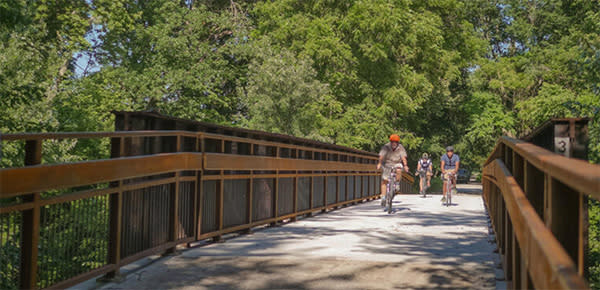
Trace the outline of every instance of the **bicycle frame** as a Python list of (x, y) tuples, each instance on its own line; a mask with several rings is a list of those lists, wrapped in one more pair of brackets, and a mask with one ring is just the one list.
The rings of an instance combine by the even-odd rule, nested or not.
[(420, 180), (420, 187), (421, 191), (420, 194), (424, 197), (426, 196), (426, 192), (427, 188), (426, 185), (427, 175), (427, 171), (423, 170), (419, 170), (418, 172)]
[(452, 192), (453, 185), (456, 179), (456, 173), (450, 173), (452, 174), (448, 174), (448, 179), (446, 182), (446, 200), (445, 205), (447, 206), (451, 206)]
[(396, 188), (396, 168), (395, 166), (391, 168), (390, 176), (387, 184), (386, 191), (386, 208), (388, 213), (392, 213), (392, 202), (395, 194)]

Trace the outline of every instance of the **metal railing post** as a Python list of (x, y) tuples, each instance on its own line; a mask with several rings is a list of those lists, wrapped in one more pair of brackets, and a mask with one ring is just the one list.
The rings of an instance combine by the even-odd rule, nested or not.
[[(275, 173), (272, 204), (272, 217), (276, 218), (279, 217), (278, 205), (279, 201), (279, 170), (276, 170)], [(276, 158), (280, 158), (280, 148), (278, 145), (275, 149), (275, 156)], [(277, 224), (276, 220), (269, 225), (273, 226), (277, 225)]]
[[(109, 195), (109, 232), (108, 255), (108, 263), (116, 266), (114, 271), (110, 271), (103, 277), (99, 280), (117, 280), (121, 279), (119, 267), (121, 258), (121, 246), (123, 203), (123, 194), (121, 190), (119, 190), (115, 193)], [(119, 138), (111, 138), (111, 158), (116, 158), (124, 156), (125, 152), (125, 140), (124, 136)], [(110, 187), (114, 187), (121, 188), (123, 184), (122, 180), (110, 183)]]
[(507, 281), (513, 280), (513, 241), (514, 235), (513, 228), (510, 216), (505, 206), (504, 211), (504, 237), (503, 235), (504, 243), (504, 255), (503, 259), (505, 279)]
[[(247, 192), (248, 192), (246, 208), (247, 212), (247, 216), (246, 219), (248, 224), (251, 224), (253, 221), (253, 200), (254, 188), (253, 190), (254, 182), (254, 170), (250, 170), (250, 177), (247, 188)], [(255, 153), (254, 148), (254, 144), (250, 144), (250, 156), (254, 156)]]
[[(32, 289), (37, 288), (38, 252), (38, 246), (40, 235), (40, 193), (33, 193), (23, 197), (23, 203), (28, 202), (33, 203), (33, 208), (29, 210), (23, 211), (22, 218), (21, 260), (20, 263), (20, 289)], [(41, 164), (42, 158), (42, 140), (27, 140), (25, 144), (25, 166), (29, 166)]]
[[(204, 202), (204, 164), (201, 170), (198, 175), (198, 179), (199, 184), (197, 184), (198, 191), (197, 194), (197, 203), (196, 201), (197, 210), (195, 224), (196, 222), (196, 234), (195, 238), (197, 241), (202, 233), (202, 227), (203, 217), (202, 219), (204, 208), (203, 210)], [(204, 136), (200, 135), (198, 151), (202, 154), (203, 161), (204, 160), (205, 146), (205, 140)]]
[[(169, 233), (169, 241), (174, 242), (178, 240), (179, 230), (178, 232), (179, 213), (180, 181), (181, 172), (176, 170), (175, 175), (175, 181), (174, 185), (171, 189), (170, 196), (171, 194), (171, 203), (169, 209), (169, 224), (170, 228)], [(182, 136), (178, 135), (176, 140), (176, 152), (182, 152)], [(176, 244), (171, 248), (166, 249), (165, 254), (172, 254), (176, 252)]]
[[(547, 195), (546, 225), (556, 237), (577, 266), (581, 261), (579, 258), (580, 253), (583, 249), (580, 246), (579, 238), (584, 236), (583, 229), (582, 213), (583, 208), (580, 209), (582, 202), (580, 196), (581, 194), (566, 186), (548, 175), (547, 181), (549, 185)], [(578, 269), (579, 273), (583, 275), (583, 264), (582, 267)]]

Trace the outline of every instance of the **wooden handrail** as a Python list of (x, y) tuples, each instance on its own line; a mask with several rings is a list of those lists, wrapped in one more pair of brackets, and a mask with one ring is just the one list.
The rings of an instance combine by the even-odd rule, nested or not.
[(596, 164), (592, 164), (582, 160), (565, 157), (530, 143), (505, 136), (500, 139), (492, 153), (484, 165), (494, 162), (500, 149), (501, 143), (509, 147), (520, 155), (530, 163), (546, 174), (579, 191), (585, 193), (600, 201), (600, 165)]
[[(583, 278), (578, 275), (575, 265), (565, 250), (537, 214), (520, 187), (502, 161), (496, 159), (484, 168), (484, 178), (499, 187), (517, 239), (521, 247), (521, 253), (528, 271), (531, 273), (531, 278), (536, 288), (547, 289), (584, 289), (588, 288)], [(513, 285), (514, 288), (520, 288), (520, 285)]]
[(483, 173), (483, 187), (485, 203), (491, 219), (509, 286), (516, 288), (588, 289), (584, 278), (588, 227), (587, 204), (588, 197), (600, 200), (600, 165), (591, 164), (581, 160), (564, 157), (530, 143), (508, 137), (502, 137), (485, 163)]
[[(2, 216), (23, 216), (22, 235), (10, 235), (19, 245), (21, 267), (19, 274), (21, 288), (65, 287), (100, 274), (106, 274), (109, 278), (118, 275), (119, 267), (145, 256), (174, 249), (177, 244), (209, 238), (217, 239), (223, 234), (288, 219), (294, 220), (299, 216), (373, 199), (379, 197), (380, 170), (376, 170), (377, 154), (335, 145), (309, 143), (297, 138), (281, 142), (202, 132), (180, 131), (119, 131), (111, 132), (32, 133), (0, 135), (0, 142), (25, 141), (25, 166), (0, 169), (0, 198), (7, 200), (0, 207)], [(82, 223), (91, 222), (108, 235), (108, 244), (101, 247), (107, 254), (106, 260), (98, 260), (98, 268), (67, 268), (61, 277), (41, 278), (38, 272), (48, 274), (48, 257), (38, 255), (38, 247), (44, 248), (44, 254), (62, 260), (64, 255), (46, 251), (54, 246), (45, 244), (41, 241), (53, 238), (44, 225), (51, 222), (43, 216), (57, 211), (84, 214), (86, 219), (73, 224), (73, 231), (82, 231)], [(43, 143), (47, 139), (81, 139), (111, 138), (111, 159), (93, 160), (62, 164), (41, 164)], [(403, 172), (402, 192), (409, 192), (413, 176)], [(161, 236), (160, 241), (149, 241), (140, 237), (142, 229)], [(257, 155), (257, 146), (267, 146), (269, 156)], [(12, 228), (18, 228), (12, 219), (0, 220)], [(103, 209), (98, 213), (84, 210), (91, 205)], [(228, 146), (229, 142), (238, 142), (238, 151)], [(92, 213), (101, 215), (99, 219), (89, 219)], [(68, 189), (58, 195), (52, 191)], [(82, 232), (82, 236), (94, 234)]]
[[(94, 184), (171, 172), (183, 170), (202, 170), (201, 153), (167, 153), (148, 156), (140, 156), (62, 164), (42, 165), (14, 168), (0, 169), (0, 180), (4, 180), (0, 184), (0, 198), (8, 198), (34, 192), (41, 192), (53, 189), (59, 189)], [(16, 181), (14, 182), (3, 182), (5, 181)]]
[[(130, 157), (63, 164), (42, 165), (14, 168), (0, 169), (0, 180), (11, 180), (20, 182), (0, 182), (0, 198), (8, 198), (34, 192), (41, 192), (53, 189), (59, 189), (159, 174), (163, 173), (188, 170), (308, 170), (340, 171), (348, 169), (348, 163), (319, 160), (290, 159), (270, 157), (237, 155), (213, 153), (206, 153), (203, 160), (201, 153), (165, 153), (155, 155)], [(374, 164), (352, 164), (352, 171), (369, 171), (376, 172)]]
[(335, 154), (343, 154), (349, 156), (372, 159), (376, 160), (378, 155), (372, 152), (365, 151), (347, 147), (347, 151), (337, 151), (335, 150), (283, 143), (233, 136), (211, 133), (176, 130), (159, 130), (155, 131), (143, 130), (141, 131), (124, 131), (102, 132), (59, 132), (37, 133), (23, 133), (1, 134), (0, 141), (38, 140), (84, 139), (89, 138), (124, 138), (147, 137), (175, 137), (180, 136), (184, 137), (199, 138), (214, 139), (268, 146), (317, 152)]
[(53, 139), (57, 140), (62, 139), (73, 139), (96, 138), (107, 138), (130, 137), (152, 137), (175, 136), (197, 137), (198, 135), (204, 133), (176, 130), (154, 130), (150, 131), (116, 131), (94, 132), (55, 132), (27, 133), (21, 133), (1, 134), (1, 140), (6, 141), (31, 140), (42, 140)]

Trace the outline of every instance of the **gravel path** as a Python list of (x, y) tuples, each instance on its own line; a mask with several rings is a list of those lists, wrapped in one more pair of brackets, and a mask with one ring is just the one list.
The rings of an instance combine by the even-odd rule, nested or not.
[(421, 198), (415, 195), (400, 195), (394, 201), (394, 214), (385, 213), (378, 200), (321, 214), (277, 227), (267, 227), (255, 230), (253, 234), (230, 238), (224, 243), (211, 244), (182, 251), (181, 255), (162, 258), (147, 266), (129, 274), (123, 282), (103, 285), (102, 289), (156, 289), (160, 288), (197, 289), (400, 289), (462, 288), (496, 289), (494, 244), (489, 243), (488, 227), (480, 194), (465, 194), (455, 196), (452, 207), (443, 207), (440, 203), (440, 195)]

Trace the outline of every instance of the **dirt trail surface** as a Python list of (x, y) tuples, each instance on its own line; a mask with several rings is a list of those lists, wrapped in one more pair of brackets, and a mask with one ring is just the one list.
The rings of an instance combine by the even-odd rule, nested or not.
[(226, 243), (215, 243), (182, 251), (181, 255), (162, 258), (147, 266), (131, 273), (122, 282), (103, 285), (103, 289), (342, 289), (401, 289), (462, 288), (492, 289), (496, 287), (493, 250), (495, 245), (489, 243), (488, 229), (481, 196), (465, 190), (463, 194), (458, 194), (453, 200), (454, 205), (450, 207), (441, 206), (439, 194), (424, 198), (414, 195), (400, 195), (394, 199), (394, 214), (385, 213), (378, 200), (340, 209), (276, 227), (268, 227), (255, 230), (253, 234), (227, 239)]

